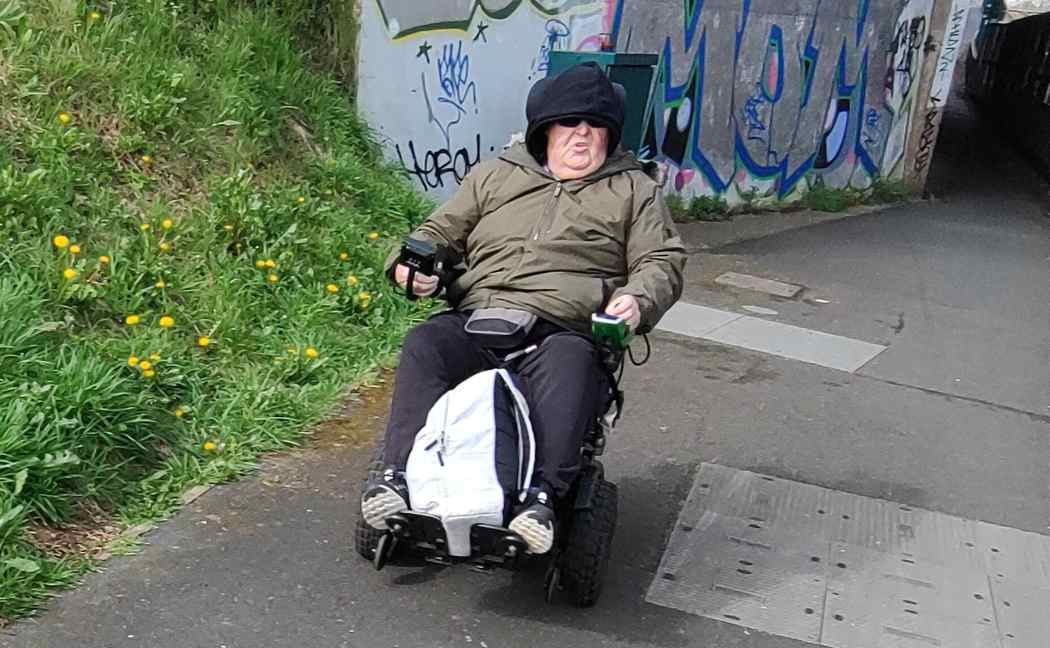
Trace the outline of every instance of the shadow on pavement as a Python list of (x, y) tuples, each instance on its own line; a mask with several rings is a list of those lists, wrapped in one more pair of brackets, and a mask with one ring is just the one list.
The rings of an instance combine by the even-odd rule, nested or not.
[(504, 587), (486, 592), (478, 601), (478, 608), (502, 616), (593, 632), (623, 642), (671, 646), (696, 644), (687, 628), (699, 620), (694, 616), (647, 603), (645, 596), (685, 497), (688, 493), (696, 466), (665, 464), (657, 467), (652, 478), (631, 477), (618, 480), (620, 497), (618, 526), (604, 591), (597, 605), (590, 609), (576, 609), (561, 594), (552, 605), (545, 604), (544, 595), (544, 570), (542, 561), (514, 574), (509, 584)]

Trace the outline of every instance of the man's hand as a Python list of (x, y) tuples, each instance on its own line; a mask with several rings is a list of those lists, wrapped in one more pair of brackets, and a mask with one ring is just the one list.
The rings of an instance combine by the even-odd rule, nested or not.
[(641, 315), (640, 307), (636, 298), (631, 295), (622, 295), (611, 302), (606, 308), (606, 314), (624, 319), (632, 331), (637, 329), (640, 323)]
[[(439, 281), (437, 277), (418, 273), (414, 276), (413, 287), (413, 293), (420, 297), (427, 297), (436, 293), (439, 287)], [(408, 267), (402, 264), (398, 264), (395, 269), (395, 279), (397, 283), (402, 289), (406, 288), (408, 278), (410, 270)]]

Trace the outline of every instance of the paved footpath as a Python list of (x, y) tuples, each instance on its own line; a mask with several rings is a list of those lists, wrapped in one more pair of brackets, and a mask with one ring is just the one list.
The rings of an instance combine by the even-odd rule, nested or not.
[[(938, 200), (843, 218), (821, 218), (722, 245), (708, 243), (734, 239), (703, 224), (684, 228), (694, 250), (685, 303), (726, 313), (736, 323), (731, 340), (714, 328), (658, 332), (649, 364), (627, 372), (628, 411), (612, 441), (606, 467), (621, 490), (621, 515), (607, 590), (596, 609), (544, 605), (541, 572), (488, 575), (408, 563), (377, 573), (350, 552), (357, 484), (367, 459), (366, 441), (382, 426), (383, 398), (351, 406), (351, 421), (328, 426), (308, 449), (269, 460), (257, 476), (213, 489), (147, 536), (140, 554), (111, 560), (79, 588), (56, 599), (42, 615), (2, 631), (0, 647), (205, 647), (658, 646), (779, 648), (810, 646), (1043, 646), (1049, 557), (1042, 553), (1050, 517), (1050, 224), (1037, 181), (992, 137), (978, 132), (958, 106), (948, 114), (932, 185)], [(803, 286), (791, 299), (717, 283), (725, 271)], [(842, 365), (777, 343), (786, 336), (815, 354), (827, 339), (872, 352)]]

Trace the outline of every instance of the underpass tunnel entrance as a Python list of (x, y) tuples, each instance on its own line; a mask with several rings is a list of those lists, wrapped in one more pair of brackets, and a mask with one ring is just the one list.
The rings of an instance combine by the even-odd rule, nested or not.
[[(926, 190), (935, 197), (985, 199), (995, 201), (1031, 198), (1034, 192), (1044, 200), (1048, 198), (1047, 183), (1050, 178), (1050, 13), (1024, 13), (1007, 5), (1003, 18), (1020, 17), (1009, 21), (989, 22), (986, 2), (984, 21), (975, 40), (967, 45), (954, 72), (953, 90), (941, 112), (940, 131), (932, 156)], [(1031, 12), (1043, 0), (1032, 0), (1030, 4), (1018, 3), (1024, 12)], [(1045, 10), (1050, 12), (1050, 2), (1046, 2)]]

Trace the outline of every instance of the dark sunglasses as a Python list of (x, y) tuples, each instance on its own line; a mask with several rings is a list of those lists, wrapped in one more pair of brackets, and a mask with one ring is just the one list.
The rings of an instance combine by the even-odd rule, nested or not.
[(568, 128), (575, 128), (585, 121), (591, 128), (600, 128), (600, 125), (590, 120), (578, 117), (567, 117), (556, 120), (556, 123), (560, 126)]

